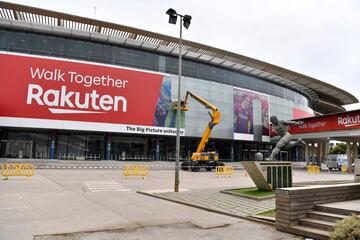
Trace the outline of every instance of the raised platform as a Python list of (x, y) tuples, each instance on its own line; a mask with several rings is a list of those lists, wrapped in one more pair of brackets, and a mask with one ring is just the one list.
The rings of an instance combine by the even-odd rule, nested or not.
[(348, 184), (328, 185), (286, 188), (276, 190), (276, 207), (277, 211), (276, 218), (276, 226), (277, 230), (318, 239), (329, 239), (330, 234), (336, 221), (343, 219), (352, 214), (360, 215), (360, 183), (350, 183)]
[(274, 190), (278, 188), (287, 187), (292, 187), (292, 162), (268, 161), (243, 161), (242, 164), (244, 168), (252, 179), (256, 186), (260, 189), (266, 191), (270, 191)]

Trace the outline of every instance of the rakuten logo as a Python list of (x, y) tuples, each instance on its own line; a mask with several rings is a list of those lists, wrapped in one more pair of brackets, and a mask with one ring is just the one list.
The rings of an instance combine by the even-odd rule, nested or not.
[[(67, 91), (66, 86), (62, 86), (60, 90), (53, 89), (49, 89), (45, 91), (43, 89), (40, 85), (34, 84), (29, 84), (28, 87), (27, 100), (27, 104), (31, 105), (34, 101), (39, 105), (44, 105), (48, 106), (49, 111), (56, 114), (63, 113), (104, 113), (104, 111), (118, 111), (127, 112), (127, 101), (125, 97), (121, 96), (99, 95), (95, 89), (90, 93), (83, 93), (72, 91)], [(51, 107), (57, 107), (55, 108), (49, 108)]]
[(345, 125), (346, 127), (349, 126), (359, 125), (360, 123), (360, 115), (356, 115), (358, 116), (348, 116), (343, 118), (341, 117), (338, 118), (338, 125)]

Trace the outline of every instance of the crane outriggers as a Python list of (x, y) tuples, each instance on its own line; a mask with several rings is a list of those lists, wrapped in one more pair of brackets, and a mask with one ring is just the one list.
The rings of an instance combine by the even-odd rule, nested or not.
[(224, 166), (223, 162), (219, 162), (219, 155), (216, 151), (212, 151), (204, 152), (205, 147), (208, 142), (210, 136), (213, 128), (215, 126), (220, 123), (220, 113), (216, 107), (205, 100), (201, 97), (187, 90), (185, 98), (180, 104), (180, 111), (188, 111), (189, 109), (188, 104), (188, 100), (189, 96), (201, 104), (206, 108), (211, 110), (211, 112), (208, 112), (211, 118), (211, 120), (208, 124), (199, 144), (196, 151), (192, 155), (190, 161), (186, 161), (182, 162), (181, 167), (182, 170), (189, 170), (189, 168), (194, 172), (199, 172), (203, 166), (207, 171), (210, 171), (217, 166)]

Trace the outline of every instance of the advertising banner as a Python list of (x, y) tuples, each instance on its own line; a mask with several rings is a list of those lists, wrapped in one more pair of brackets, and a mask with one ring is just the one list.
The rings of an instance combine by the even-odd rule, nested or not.
[(238, 88), (233, 88), (234, 114), (234, 139), (245, 140), (265, 141), (269, 141), (269, 100), (267, 95), (262, 94)]
[(59, 129), (72, 129), (102, 131), (107, 131), (152, 134), (171, 135), (177, 134), (172, 121), (165, 121), (170, 110), (171, 98), (171, 82), (168, 76), (150, 72), (139, 71), (115, 66), (70, 60), (66, 60), (0, 52), (0, 80), (3, 87), (0, 90), (0, 123), (4, 126), (54, 128)]
[(305, 124), (291, 126), (289, 132), (292, 134), (298, 134), (318, 132), (323, 132), (341, 130), (360, 129), (360, 110), (352, 111), (351, 112), (335, 114), (326, 116), (322, 116), (311, 118), (306, 119), (301, 119)]

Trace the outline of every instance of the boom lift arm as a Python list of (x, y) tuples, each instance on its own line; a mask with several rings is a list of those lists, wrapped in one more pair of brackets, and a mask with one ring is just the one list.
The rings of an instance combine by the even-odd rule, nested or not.
[[(181, 104), (181, 109), (179, 110), (186, 111), (189, 109), (188, 106), (188, 99), (190, 95), (194, 100), (195, 100), (206, 107), (205, 108), (212, 110), (212, 113), (208, 112), (211, 118), (211, 121), (209, 122), (207, 127), (203, 135), (200, 143), (197, 148), (196, 152), (193, 153), (192, 160), (201, 160), (199, 159), (193, 159), (196, 157), (193, 155), (199, 155), (203, 152), (206, 145), (207, 144), (213, 128), (216, 125), (220, 122), (220, 113), (216, 107), (201, 97), (187, 90), (186, 94), (185, 99)], [(204, 160), (206, 159), (201, 159)]]
[(189, 96), (201, 104), (206, 108), (211, 110), (211, 112), (208, 112), (210, 116), (211, 120), (208, 124), (197, 148), (196, 152), (193, 153), (191, 159), (193, 161), (187, 162), (182, 162), (182, 170), (188, 170), (189, 166), (193, 172), (199, 171), (201, 167), (205, 167), (209, 171), (217, 166), (223, 166), (223, 164), (218, 161), (218, 155), (215, 151), (211, 152), (204, 152), (205, 147), (208, 142), (210, 136), (213, 128), (215, 126), (220, 122), (220, 113), (216, 107), (201, 97), (187, 90), (185, 98), (181, 103), (180, 110), (185, 111), (189, 110), (188, 104), (188, 100)]

